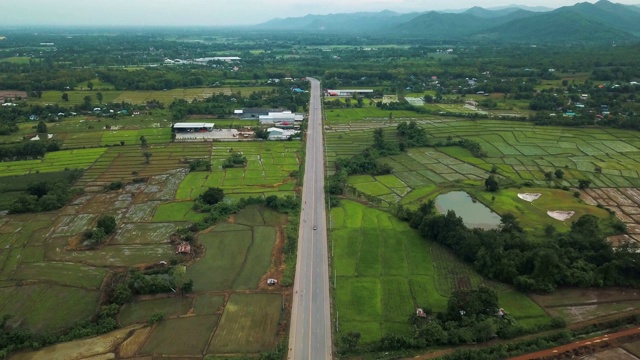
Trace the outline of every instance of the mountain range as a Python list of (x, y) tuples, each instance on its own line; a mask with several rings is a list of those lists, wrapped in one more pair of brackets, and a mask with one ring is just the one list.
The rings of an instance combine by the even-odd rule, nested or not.
[(476, 6), (463, 11), (452, 10), (448, 12), (439, 11), (400, 13), (387, 10), (379, 12), (364, 12), (322, 15), (308, 15), (301, 17), (279, 18), (254, 26), (258, 29), (310, 32), (341, 33), (359, 35), (383, 35), (391, 37), (418, 38), (433, 40), (490, 40), (535, 43), (618, 43), (640, 41), (640, 7), (633, 5), (625, 5), (604, 0), (594, 3), (585, 2), (552, 10), (538, 7), (534, 8), (516, 5), (500, 8), (488, 9)]

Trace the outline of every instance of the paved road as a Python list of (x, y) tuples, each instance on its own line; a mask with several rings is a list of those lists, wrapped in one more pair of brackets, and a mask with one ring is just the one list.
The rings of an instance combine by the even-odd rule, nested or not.
[(320, 95), (320, 83), (315, 79), (307, 78), (311, 83), (311, 97), (310, 101), (304, 179), (303, 178), (302, 207), (299, 234), (297, 260), (288, 355), (288, 359), (295, 360), (312, 359), (327, 360), (332, 358), (331, 326), (328, 265), (327, 231), (324, 190), (324, 179), (325, 175), (321, 100)]

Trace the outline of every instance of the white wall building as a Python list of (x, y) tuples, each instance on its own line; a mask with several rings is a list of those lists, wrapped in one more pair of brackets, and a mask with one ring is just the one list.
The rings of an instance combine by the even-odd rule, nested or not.
[(296, 121), (302, 121), (305, 117), (301, 114), (292, 113), (291, 111), (285, 111), (283, 112), (269, 112), (268, 115), (260, 115), (259, 118), (260, 124), (273, 124), (283, 122), (288, 122), (292, 123)]
[(267, 129), (268, 135), (269, 133), (268, 140), (286, 140), (295, 135), (299, 133), (299, 132), (300, 131), (283, 129), (273, 127)]

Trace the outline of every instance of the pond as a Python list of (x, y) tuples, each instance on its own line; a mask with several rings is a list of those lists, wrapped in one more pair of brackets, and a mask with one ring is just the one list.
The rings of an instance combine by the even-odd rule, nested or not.
[(463, 191), (455, 191), (440, 195), (435, 200), (435, 205), (438, 211), (442, 214), (446, 214), (449, 209), (455, 211), (456, 215), (462, 218), (465, 225), (469, 228), (495, 229), (500, 225), (501, 217), (490, 209), (481, 203), (473, 200), (469, 194)]

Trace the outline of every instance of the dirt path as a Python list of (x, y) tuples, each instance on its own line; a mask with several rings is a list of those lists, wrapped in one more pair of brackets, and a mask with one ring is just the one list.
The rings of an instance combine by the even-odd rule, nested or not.
[(636, 335), (640, 335), (640, 327), (634, 327), (634, 328), (611, 334), (604, 335), (572, 343), (554, 348), (520, 356), (509, 359), (512, 360), (524, 360), (547, 359), (554, 357), (560, 358), (564, 357), (563, 354), (570, 357), (570, 354), (564, 354), (567, 353), (572, 352), (584, 347), (599, 347), (602, 345), (614, 340)]

